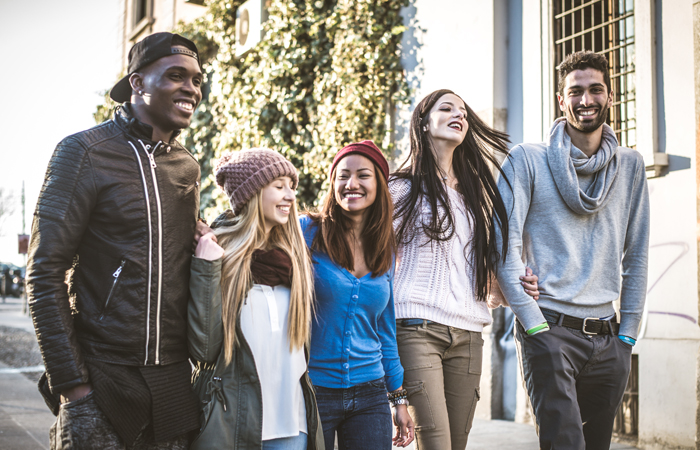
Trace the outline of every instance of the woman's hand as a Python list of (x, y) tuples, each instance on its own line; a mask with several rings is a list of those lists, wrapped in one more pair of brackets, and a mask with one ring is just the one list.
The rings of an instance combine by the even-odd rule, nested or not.
[(526, 267), (526, 275), (520, 277), (521, 283), (523, 287), (525, 292), (536, 300), (538, 300), (540, 293), (538, 289), (538, 279), (537, 275), (534, 275), (532, 271), (529, 267)]
[[(203, 220), (198, 220), (196, 223), (196, 227), (192, 247), (193, 253), (196, 249), (197, 245), (199, 241), (204, 235), (213, 231)], [(216, 236), (213, 237), (214, 242), (218, 242)]]
[(396, 427), (396, 435), (392, 440), (395, 447), (407, 447), (414, 439), (414, 423), (408, 412), (407, 405), (401, 404), (394, 407), (393, 419)]
[(194, 256), (198, 258), (210, 261), (216, 260), (222, 257), (224, 253), (224, 249), (216, 243), (216, 237), (212, 231), (211, 231), (200, 237), (195, 250)]

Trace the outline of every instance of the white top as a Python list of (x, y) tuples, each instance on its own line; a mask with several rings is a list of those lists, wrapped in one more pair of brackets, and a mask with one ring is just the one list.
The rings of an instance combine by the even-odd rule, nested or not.
[(254, 357), (257, 373), (261, 383), (263, 419), (262, 440), (267, 440), (300, 435), (299, 431), (307, 433), (306, 413), (303, 393), (300, 380), (306, 370), (306, 362), (303, 347), (290, 352), (288, 336), (288, 318), (290, 298), (290, 289), (283, 285), (272, 287), (255, 283), (241, 309), (241, 328)]
[[(414, 226), (415, 234), (414, 239), (406, 245), (400, 245), (398, 249), (394, 287), (394, 300), (397, 319), (406, 318), (420, 318), (467, 330), (481, 332), (483, 327), (492, 323), (487, 303), (477, 301), (475, 293), (475, 276), (471, 258), (472, 247), (471, 242), (473, 235), (471, 217), (467, 212), (459, 193), (448, 187), (447, 192), (453, 214), (455, 232), (448, 241), (431, 242), (419, 226)], [(410, 181), (397, 180), (390, 183), (390, 191), (396, 205), (399, 198), (409, 194)], [(418, 220), (425, 219), (430, 210), (428, 204), (424, 203)], [(400, 221), (395, 219), (394, 226), (398, 226)]]

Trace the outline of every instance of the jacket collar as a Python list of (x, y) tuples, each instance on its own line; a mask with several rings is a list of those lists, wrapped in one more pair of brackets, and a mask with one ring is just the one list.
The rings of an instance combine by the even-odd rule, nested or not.
[[(146, 141), (151, 142), (153, 133), (153, 127), (138, 120), (133, 113), (133, 106), (128, 102), (127, 102), (117, 107), (114, 113), (114, 121), (119, 127), (125, 130), (128, 134), (136, 139), (140, 139)], [(180, 134), (181, 130), (175, 130), (171, 138), (170, 144), (174, 144), (176, 137)]]

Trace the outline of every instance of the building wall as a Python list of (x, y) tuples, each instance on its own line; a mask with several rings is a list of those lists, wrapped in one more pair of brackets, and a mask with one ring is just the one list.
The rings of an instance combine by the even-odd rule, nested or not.
[(669, 154), (669, 171), (667, 175), (649, 180), (651, 208), (651, 231), (647, 314), (641, 330), (643, 334), (635, 350), (639, 357), (640, 408), (639, 439), (641, 448), (696, 448), (697, 370), (697, 357), (700, 344), (700, 329), (698, 325), (698, 279), (695, 134), (695, 97), (693, 30), (693, 0), (663, 1), (657, 0), (655, 11), (657, 86), (656, 116), (658, 129), (658, 150)]
[(120, 67), (126, 73), (128, 62), (128, 53), (133, 44), (153, 33), (173, 30), (179, 22), (189, 23), (206, 13), (206, 7), (183, 0), (148, 0), (148, 20), (134, 25), (134, 16), (135, 0), (120, 0), (121, 19), (119, 32), (120, 52)]

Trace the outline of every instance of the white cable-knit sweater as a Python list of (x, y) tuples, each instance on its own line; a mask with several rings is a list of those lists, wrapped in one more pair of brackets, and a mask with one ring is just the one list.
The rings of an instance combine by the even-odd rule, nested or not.
[[(455, 233), (449, 241), (430, 242), (420, 226), (414, 226), (415, 235), (411, 242), (398, 248), (394, 286), (394, 300), (397, 319), (406, 318), (420, 318), (463, 329), (479, 332), (492, 322), (486, 302), (477, 302), (475, 294), (475, 276), (471, 261), (466, 258), (471, 254), (472, 226), (459, 192), (447, 187), (448, 195), (454, 218)], [(390, 184), (389, 188), (395, 203), (409, 193), (410, 180), (394, 180)], [(417, 220), (421, 221), (430, 213), (428, 205), (424, 202), (422, 213)], [(395, 219), (394, 226), (398, 226), (400, 221)]]

